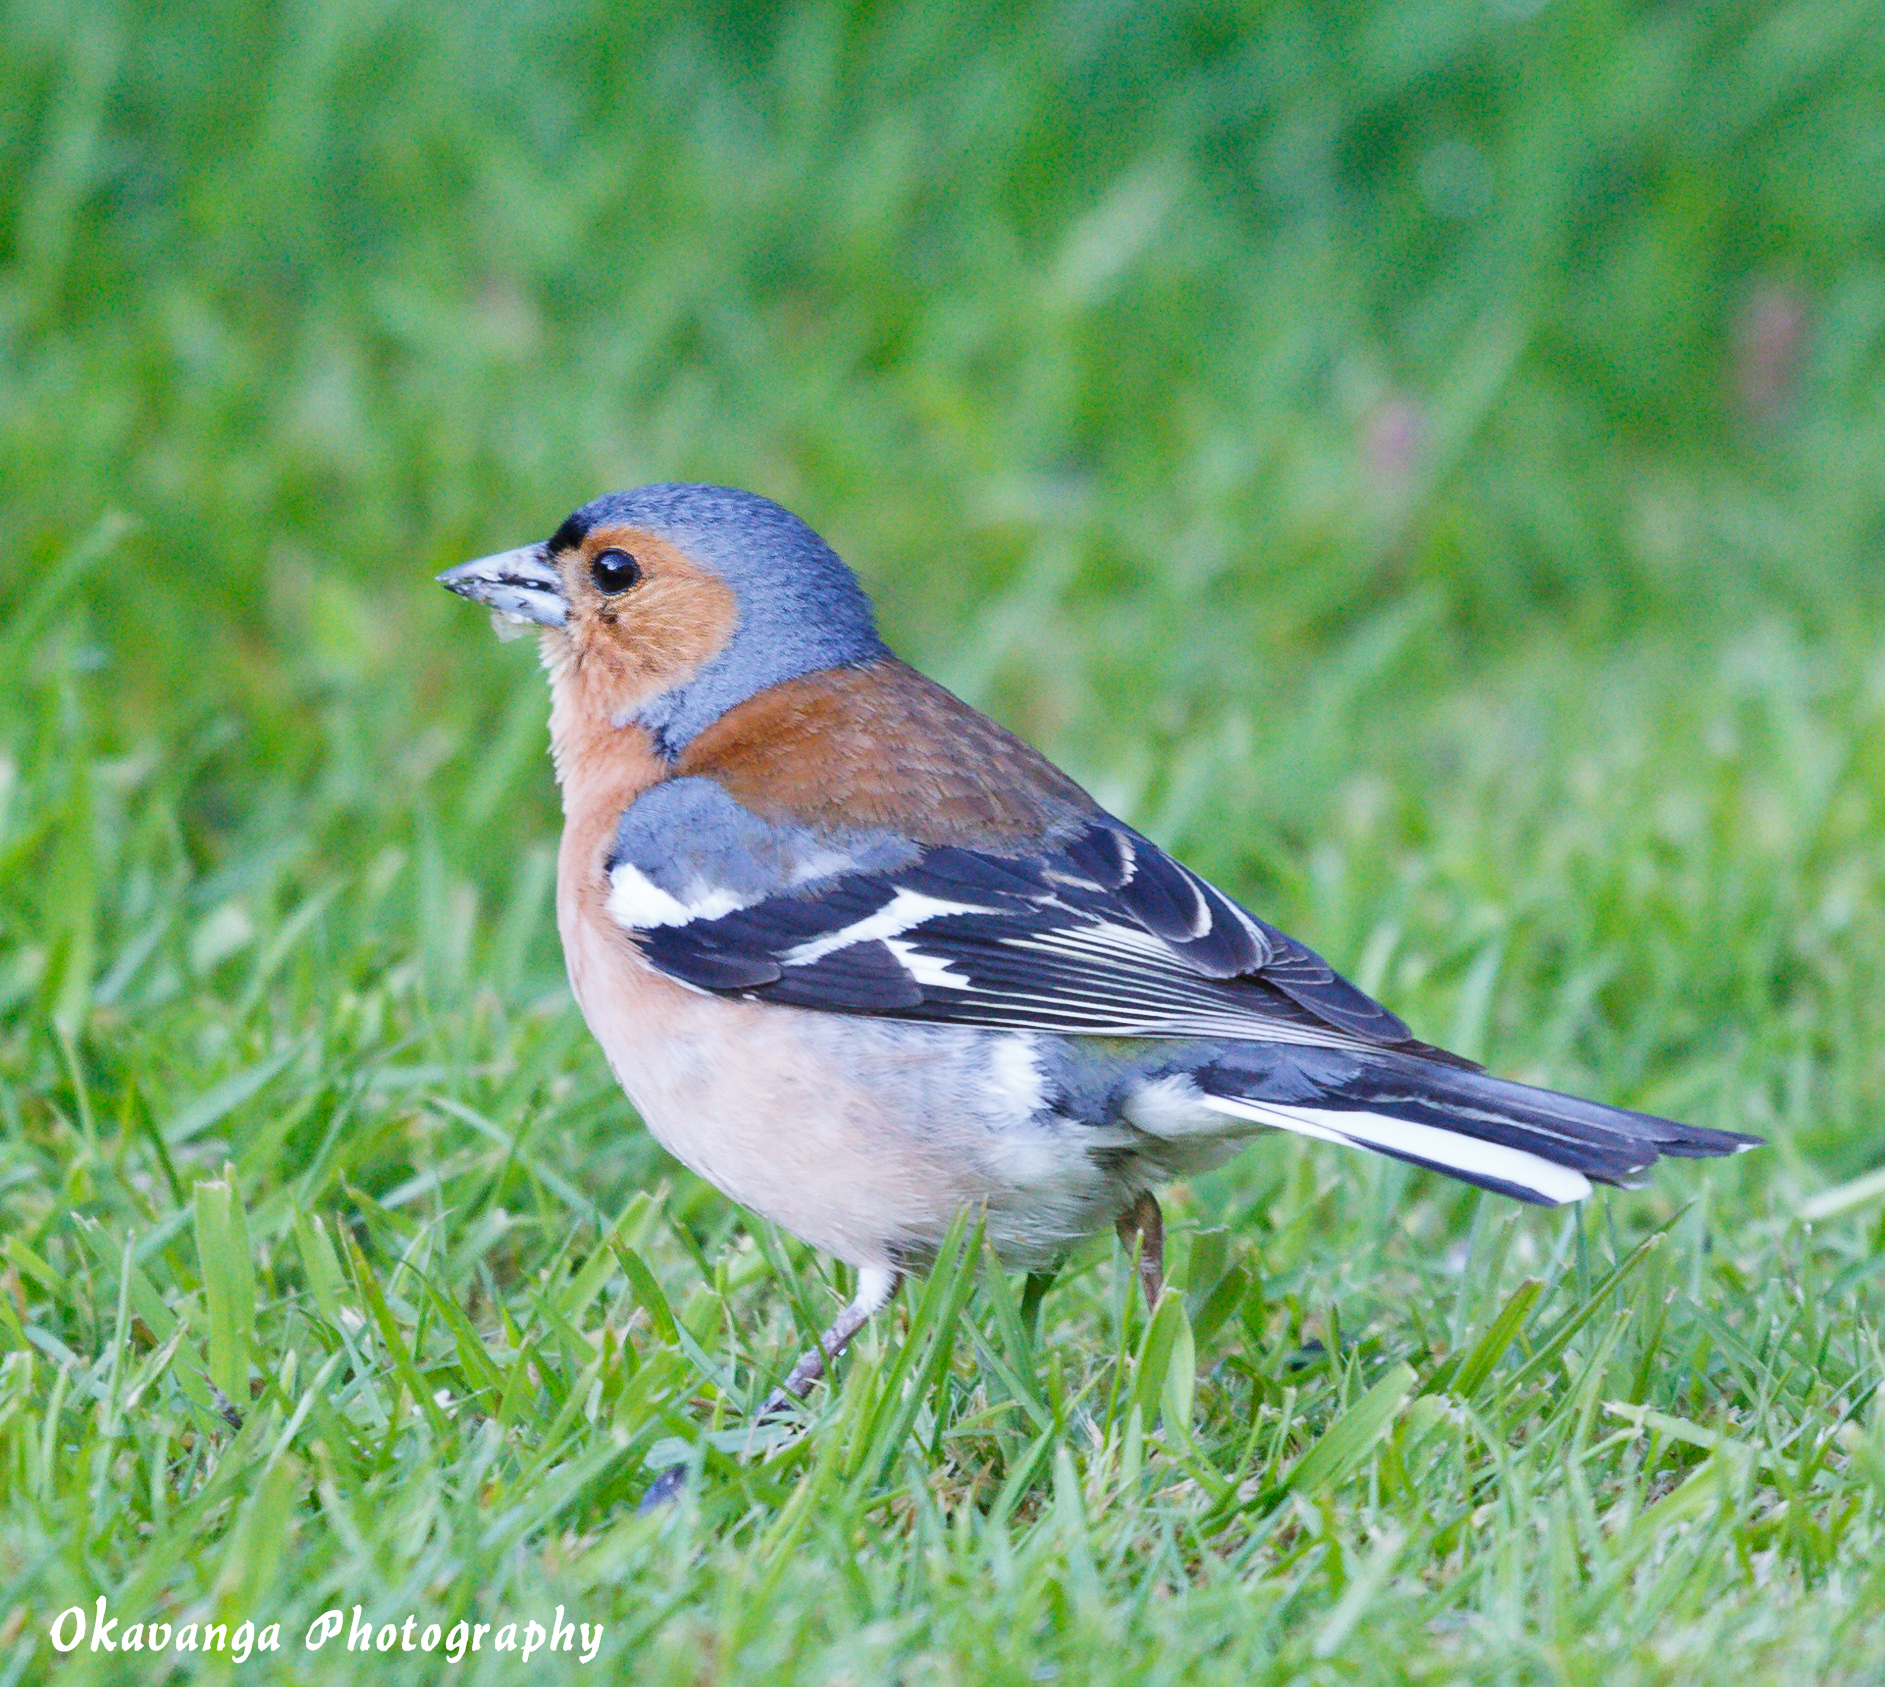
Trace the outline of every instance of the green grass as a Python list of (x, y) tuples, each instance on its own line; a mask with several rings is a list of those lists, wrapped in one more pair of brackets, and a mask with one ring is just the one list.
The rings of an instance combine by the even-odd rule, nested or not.
[[(1885, 1057), (1885, 153), (1885, 49), (1876, 5), (903, 8), (59, 7), (12, 3), (0, 53), (0, 1611), (0, 1683), (165, 1678), (152, 1659), (51, 1650), (53, 1618), (106, 1594), (119, 1621), (282, 1623), (286, 1650), (236, 1666), (185, 1653), (164, 1662), (215, 1679), (512, 1681), (518, 1659), (302, 1651), (316, 1616), (606, 1624), (600, 1661), (532, 1660), (543, 1680), (1658, 1683), (1873, 1682), (1885, 1675)], [(792, 503), (857, 563), (900, 650), (1035, 739), (1113, 805), (1445, 1041), (1513, 1075), (1769, 1137), (1769, 1148), (1554, 1214), (1520, 1210), (1393, 1164), (1277, 1140), (1168, 1195), (1175, 1293), (1149, 1322), (1110, 1238), (1072, 1259), (1030, 1324), (1014, 1282), (960, 1254), (875, 1323), (796, 1437), (747, 1437), (753, 1407), (846, 1292), (842, 1274), (664, 1161), (621, 1100), (563, 988), (549, 909), (555, 813), (541, 675), (428, 577), (476, 552), (537, 537), (595, 491), (668, 475), (731, 480)], [(680, 1455), (699, 1473), (680, 1508), (635, 1515), (654, 1469)]]

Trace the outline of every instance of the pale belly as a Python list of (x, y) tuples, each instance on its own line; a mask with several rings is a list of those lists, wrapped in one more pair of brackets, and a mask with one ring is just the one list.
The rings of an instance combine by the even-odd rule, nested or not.
[(1045, 1267), (1073, 1240), (1104, 1228), (1158, 1172), (1138, 1161), (1139, 1132), (1058, 1117), (1049, 1102), (1035, 1038), (1027, 1034), (833, 1015), (704, 995), (653, 971), (620, 931), (564, 905), (559, 918), (572, 988), (611, 1068), (653, 1134), (672, 1155), (737, 1202), (850, 1264), (921, 1268), (963, 1208), (985, 1211), (988, 1237), (1013, 1269)]

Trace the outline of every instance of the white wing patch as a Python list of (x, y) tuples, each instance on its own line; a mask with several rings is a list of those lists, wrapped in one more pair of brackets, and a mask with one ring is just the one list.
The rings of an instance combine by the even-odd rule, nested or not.
[[(888, 903), (873, 913), (845, 927), (798, 944), (778, 957), (782, 967), (808, 966), (839, 949), (862, 942), (892, 939), (931, 919), (945, 915), (983, 913), (990, 911), (973, 904), (946, 901), (900, 887)], [(964, 983), (968, 980), (950, 979), (950, 983)]]
[(747, 895), (710, 883), (697, 873), (679, 896), (665, 890), (630, 862), (620, 861), (610, 872), (610, 893), (605, 905), (612, 918), (629, 930), (647, 930), (710, 921), (751, 906), (782, 890), (834, 875), (849, 866), (849, 858), (835, 851), (817, 851), (804, 854), (781, 883)]
[(971, 988), (973, 981), (967, 975), (955, 970), (943, 959), (923, 952), (906, 939), (886, 938), (885, 945), (917, 984), (926, 988), (939, 987), (961, 990)]
[(661, 888), (630, 863), (619, 863), (610, 874), (610, 892), (605, 906), (617, 923), (632, 931), (686, 924), (691, 921), (716, 919), (744, 905), (735, 892), (698, 885), (689, 888), (694, 893), (686, 901)]

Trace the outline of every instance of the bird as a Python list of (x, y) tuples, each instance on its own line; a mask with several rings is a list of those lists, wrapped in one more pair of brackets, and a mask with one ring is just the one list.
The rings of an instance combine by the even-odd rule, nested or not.
[(1524, 1202), (1554, 1206), (1642, 1179), (1658, 1158), (1724, 1156), (1760, 1141), (1509, 1081), (1428, 1042), (1329, 965), (1109, 812), (1039, 751), (891, 653), (856, 575), (809, 525), (765, 496), (709, 484), (661, 483), (595, 497), (544, 539), (446, 570), (438, 583), (490, 610), (500, 631), (535, 630), (551, 696), (549, 735), (564, 817), (557, 864), (556, 919), (573, 994), (615, 1077), (660, 1145), (726, 1196), (855, 1269), (855, 1294), (767, 1403), (801, 1399), (907, 1275), (927, 1269), (962, 1212), (973, 1212), (1004, 1268), (1047, 1273), (1082, 1239), (1115, 1227), (1153, 1305), (1163, 1288), (1161, 1183), (1217, 1165), (1253, 1136), (1277, 1130), (1382, 1154)]

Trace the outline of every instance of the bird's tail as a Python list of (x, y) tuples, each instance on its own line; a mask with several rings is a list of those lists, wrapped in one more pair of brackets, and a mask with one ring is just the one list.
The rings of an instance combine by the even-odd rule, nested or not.
[(1191, 1071), (1199, 1105), (1224, 1118), (1367, 1148), (1527, 1202), (1553, 1205), (1584, 1198), (1594, 1182), (1632, 1186), (1662, 1156), (1707, 1157), (1729, 1154), (1761, 1144), (1758, 1137), (1688, 1125), (1401, 1054), (1248, 1045)]

